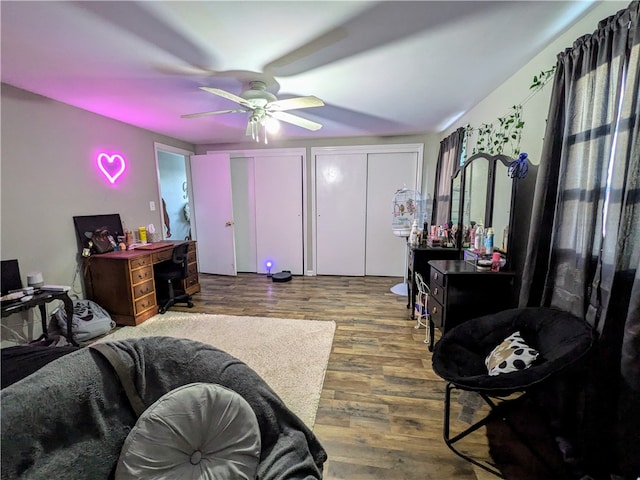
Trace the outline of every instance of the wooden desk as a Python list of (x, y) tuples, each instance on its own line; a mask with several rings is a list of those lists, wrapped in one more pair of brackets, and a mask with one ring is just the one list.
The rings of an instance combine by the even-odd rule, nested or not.
[[(84, 279), (87, 298), (94, 301), (107, 310), (118, 325), (136, 326), (158, 313), (158, 308), (153, 265), (172, 259), (173, 247), (183, 241), (165, 241), (163, 246), (154, 250), (140, 249), (112, 252), (91, 256), (85, 260), (84, 271)], [(189, 277), (175, 290), (182, 290), (189, 294), (200, 293), (200, 285), (198, 279), (196, 241), (189, 241), (188, 260)]]
[[(31, 299), (26, 301), (17, 300), (6, 302), (1, 302), (1, 316), (5, 317), (19, 312), (28, 310), (35, 307), (39, 307), (42, 325), (42, 338), (48, 339), (46, 303), (56, 300), (62, 301), (64, 305), (67, 319), (73, 319), (73, 303), (66, 291), (38, 291), (38, 293), (33, 294)], [(78, 346), (77, 342), (73, 339), (72, 328), (72, 320), (67, 320), (67, 339), (73, 346)]]

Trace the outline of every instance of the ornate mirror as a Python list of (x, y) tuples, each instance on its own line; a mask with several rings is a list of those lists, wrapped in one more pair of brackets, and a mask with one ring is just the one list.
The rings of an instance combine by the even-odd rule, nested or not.
[(494, 247), (504, 253), (507, 253), (510, 221), (513, 202), (512, 197), (514, 193), (514, 180), (508, 176), (508, 163), (502, 158), (495, 159), (495, 170), (493, 186), (493, 190), (494, 194), (492, 202), (491, 223), (494, 230)]
[[(508, 176), (508, 165), (514, 160), (509, 157), (502, 155), (495, 156), (484, 153), (479, 153), (467, 159), (455, 173), (452, 177), (452, 192), (451, 215), (452, 222), (458, 226), (460, 240), (458, 244), (464, 249), (469, 248), (469, 231), (472, 225), (482, 225), (485, 229), (489, 227), (494, 228), (494, 248), (506, 254), (508, 244), (509, 230), (515, 195), (514, 180)], [(457, 197), (456, 191), (461, 192)]]
[(472, 161), (466, 162), (463, 166), (464, 173), (463, 186), (463, 217), (462, 215), (463, 226), (468, 228), (471, 223), (480, 224), (487, 227), (486, 217), (489, 187), (490, 169), (491, 166), (488, 158), (475, 156)]
[(451, 221), (454, 225), (460, 225), (461, 222), (460, 217), (460, 211), (459, 206), (461, 205), (462, 185), (462, 171), (459, 167), (454, 173), (452, 177), (451, 198), (451, 209), (449, 217)]

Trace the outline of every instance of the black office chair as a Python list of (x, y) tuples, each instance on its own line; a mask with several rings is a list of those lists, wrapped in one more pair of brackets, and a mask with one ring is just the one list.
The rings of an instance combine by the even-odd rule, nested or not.
[(154, 272), (156, 283), (160, 284), (164, 283), (168, 289), (168, 297), (163, 299), (158, 298), (159, 308), (159, 313), (164, 314), (168, 308), (179, 302), (186, 303), (189, 308), (193, 307), (192, 297), (187, 292), (175, 296), (175, 291), (173, 283), (176, 280), (186, 279), (188, 276), (188, 252), (189, 242), (184, 242), (174, 247), (172, 259), (155, 265)]
[[(550, 308), (516, 308), (468, 320), (446, 332), (435, 346), (432, 359), (433, 371), (446, 381), (443, 437), (446, 444), (454, 453), (477, 466), (499, 477), (504, 478), (496, 467), (477, 460), (457, 449), (454, 444), (491, 421), (501, 401), (510, 401), (512, 394), (520, 394), (514, 401), (522, 401), (526, 393), (585, 356), (593, 343), (593, 334), (589, 325), (581, 319), (569, 313)], [(531, 366), (506, 373), (490, 375), (485, 360), (494, 348), (515, 332), (519, 332), (526, 345), (536, 350), (539, 354)], [(450, 430), (451, 396), (453, 389), (477, 392), (490, 408), (490, 413), (453, 437)], [(552, 470), (534, 448), (506, 418), (501, 418), (536, 458)], [(515, 356), (523, 355), (523, 348), (516, 346)], [(546, 478), (568, 478), (555, 476), (551, 470)], [(498, 366), (509, 364), (506, 360)]]

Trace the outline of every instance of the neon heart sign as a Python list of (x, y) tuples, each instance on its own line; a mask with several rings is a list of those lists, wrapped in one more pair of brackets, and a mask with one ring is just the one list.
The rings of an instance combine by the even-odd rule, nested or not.
[(97, 163), (101, 171), (110, 182), (112, 185), (120, 177), (125, 170), (126, 166), (124, 158), (119, 154), (114, 154), (110, 155), (102, 152), (98, 157)]

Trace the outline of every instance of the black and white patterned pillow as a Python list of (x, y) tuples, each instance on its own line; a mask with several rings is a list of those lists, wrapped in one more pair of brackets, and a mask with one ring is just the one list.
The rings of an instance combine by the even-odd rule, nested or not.
[(506, 338), (497, 346), (493, 350), (485, 359), (485, 364), (491, 377), (499, 374), (519, 371), (529, 368), (538, 357), (539, 352), (527, 344), (523, 339), (519, 331), (517, 331)]

